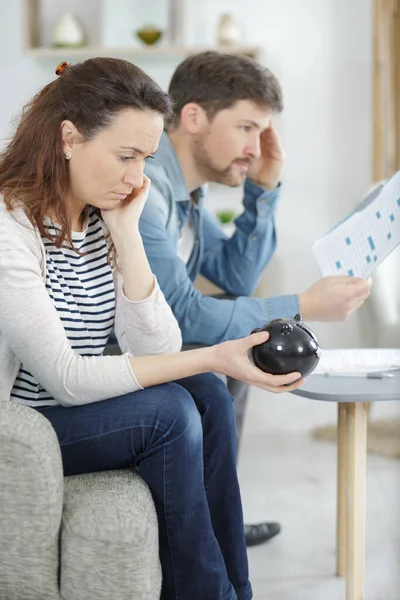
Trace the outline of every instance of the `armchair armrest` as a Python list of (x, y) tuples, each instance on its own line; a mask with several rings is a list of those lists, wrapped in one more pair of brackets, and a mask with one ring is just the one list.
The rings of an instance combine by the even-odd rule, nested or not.
[(0, 555), (0, 598), (13, 598), (27, 600), (54, 600), (59, 598), (58, 581), (58, 557), (59, 535), (63, 504), (63, 474), (60, 450), (56, 434), (48, 421), (33, 409), (9, 401), (0, 403)]

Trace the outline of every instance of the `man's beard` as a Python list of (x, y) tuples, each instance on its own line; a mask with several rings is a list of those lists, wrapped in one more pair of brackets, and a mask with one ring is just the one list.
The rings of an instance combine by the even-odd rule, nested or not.
[(223, 169), (217, 165), (206, 149), (202, 139), (197, 138), (194, 143), (193, 148), (196, 165), (200, 170), (203, 176), (206, 181), (213, 182), (229, 186), (230, 187), (236, 187), (241, 186), (246, 176), (245, 172), (242, 176), (236, 171), (235, 173), (235, 164), (238, 162), (251, 164), (249, 160), (241, 158), (238, 158), (231, 162), (229, 166)]

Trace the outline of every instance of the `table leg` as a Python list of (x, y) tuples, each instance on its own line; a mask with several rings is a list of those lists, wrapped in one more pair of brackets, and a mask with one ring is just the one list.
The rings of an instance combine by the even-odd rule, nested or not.
[(346, 432), (346, 403), (338, 403), (337, 449), (337, 513), (336, 536), (336, 575), (343, 577), (346, 571), (345, 554), (346, 524), (345, 520), (346, 514), (346, 441), (347, 437)]
[(347, 436), (346, 459), (346, 600), (364, 600), (365, 542), (366, 494), (366, 464), (367, 442), (367, 403), (348, 403), (346, 411), (346, 426)]

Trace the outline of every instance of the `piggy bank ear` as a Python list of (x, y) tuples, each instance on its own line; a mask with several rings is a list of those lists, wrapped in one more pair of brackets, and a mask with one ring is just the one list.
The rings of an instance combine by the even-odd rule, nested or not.
[(250, 335), (256, 333), (260, 332), (261, 330), (261, 328), (256, 328), (252, 330), (250, 334)]

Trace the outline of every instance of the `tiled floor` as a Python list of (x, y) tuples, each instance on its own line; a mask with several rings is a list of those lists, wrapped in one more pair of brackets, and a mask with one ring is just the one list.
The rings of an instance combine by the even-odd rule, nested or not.
[[(268, 519), (280, 521), (283, 529), (281, 534), (265, 545), (249, 549), (250, 573), (256, 600), (344, 600), (344, 580), (335, 577), (336, 458), (335, 447), (331, 444), (314, 441), (310, 434), (311, 427), (335, 422), (336, 406), (312, 401), (290, 395), (274, 396), (258, 390), (252, 390), (239, 462), (239, 469), (246, 522)], [(366, 569), (365, 600), (400, 600), (400, 461), (368, 455)], [(400, 413), (399, 402), (373, 407), (372, 419)]]

